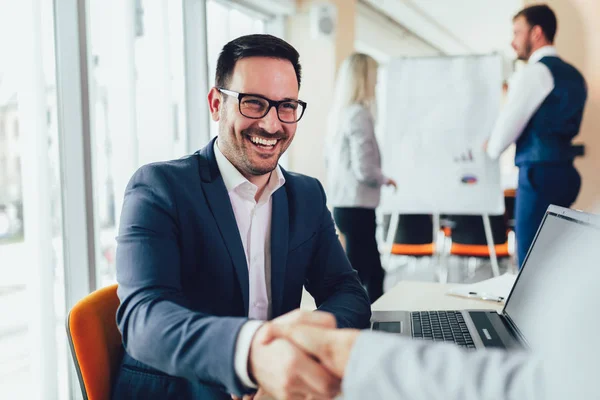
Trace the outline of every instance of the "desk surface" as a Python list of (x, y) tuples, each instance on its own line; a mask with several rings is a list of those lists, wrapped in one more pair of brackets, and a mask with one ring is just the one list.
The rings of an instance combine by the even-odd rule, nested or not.
[[(372, 311), (379, 311), (400, 310), (411, 311), (436, 310), (490, 309), (500, 311), (504, 304), (446, 295), (447, 290), (451, 287), (460, 286), (460, 284), (445, 284), (429, 282), (407, 281), (401, 281), (386, 293), (372, 305)], [(316, 307), (313, 299), (308, 292), (304, 291), (302, 301), (301, 308), (310, 310), (314, 310)]]
[(379, 311), (401, 310), (412, 311), (437, 310), (489, 309), (500, 311), (504, 304), (446, 295), (447, 290), (452, 287), (460, 286), (460, 284), (445, 284), (429, 282), (406, 281), (402, 281), (387, 292), (372, 305), (372, 311)]

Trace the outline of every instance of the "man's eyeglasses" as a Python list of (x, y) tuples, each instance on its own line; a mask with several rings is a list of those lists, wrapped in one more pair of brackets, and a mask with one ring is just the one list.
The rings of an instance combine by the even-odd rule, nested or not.
[(237, 98), (239, 106), (239, 110), (242, 115), (248, 118), (255, 119), (260, 119), (266, 116), (272, 107), (276, 108), (278, 118), (281, 122), (290, 124), (298, 122), (302, 117), (307, 105), (305, 102), (298, 100), (290, 100), (274, 101), (262, 96), (254, 94), (240, 93), (222, 88), (216, 88), (222, 93)]

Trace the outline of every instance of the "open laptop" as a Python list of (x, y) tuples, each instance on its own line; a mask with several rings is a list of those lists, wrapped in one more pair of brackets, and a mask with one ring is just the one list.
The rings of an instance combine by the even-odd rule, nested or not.
[[(555, 329), (561, 325), (561, 317), (557, 314), (555, 319), (549, 321), (547, 314), (542, 311), (549, 298), (559, 296), (566, 298), (576, 298), (580, 293), (581, 287), (572, 284), (567, 287), (557, 287), (556, 274), (569, 274), (569, 269), (576, 268), (584, 276), (590, 276), (597, 267), (597, 261), (600, 256), (600, 216), (585, 213), (551, 205), (547, 211), (526, 257), (521, 270), (501, 312), (477, 310), (414, 312), (406, 311), (374, 311), (372, 318), (372, 329), (405, 335), (424, 340), (452, 342), (467, 349), (494, 347), (509, 349), (522, 347), (535, 348), (534, 343), (549, 329)], [(599, 243), (592, 247), (590, 243)]]

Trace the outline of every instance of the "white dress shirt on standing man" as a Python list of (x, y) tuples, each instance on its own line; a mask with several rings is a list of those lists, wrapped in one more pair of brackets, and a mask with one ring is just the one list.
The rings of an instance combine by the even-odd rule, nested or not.
[(495, 125), (487, 145), (487, 154), (493, 159), (497, 159), (507, 147), (518, 139), (531, 118), (554, 88), (554, 79), (548, 67), (538, 61), (547, 56), (557, 56), (557, 52), (554, 46), (544, 46), (535, 51), (530, 57), (527, 65), (521, 70), (516, 73), (510, 81), (506, 102)]

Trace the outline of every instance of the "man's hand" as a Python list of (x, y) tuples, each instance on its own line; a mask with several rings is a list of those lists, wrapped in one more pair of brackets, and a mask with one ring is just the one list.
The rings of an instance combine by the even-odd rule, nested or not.
[(263, 391), (279, 399), (305, 398), (309, 396), (313, 399), (332, 399), (340, 392), (340, 380), (313, 358), (302, 351), (285, 339), (275, 338), (272, 334), (274, 326), (293, 327), (305, 325), (330, 329), (334, 329), (336, 325), (335, 317), (329, 313), (319, 312), (309, 312), (297, 310), (264, 324), (256, 333), (250, 346), (249, 363), (249, 373)]
[(397, 190), (397, 185), (396, 181), (390, 178), (388, 178), (385, 183), (384, 185), (389, 186), (393, 186), (394, 190)]
[(275, 324), (268, 327), (267, 337), (272, 338), (284, 338), (292, 342), (298, 347), (315, 358), (339, 379), (342, 379), (351, 353), (352, 348), (360, 331), (352, 329), (343, 329), (339, 330), (325, 329), (316, 326)]

